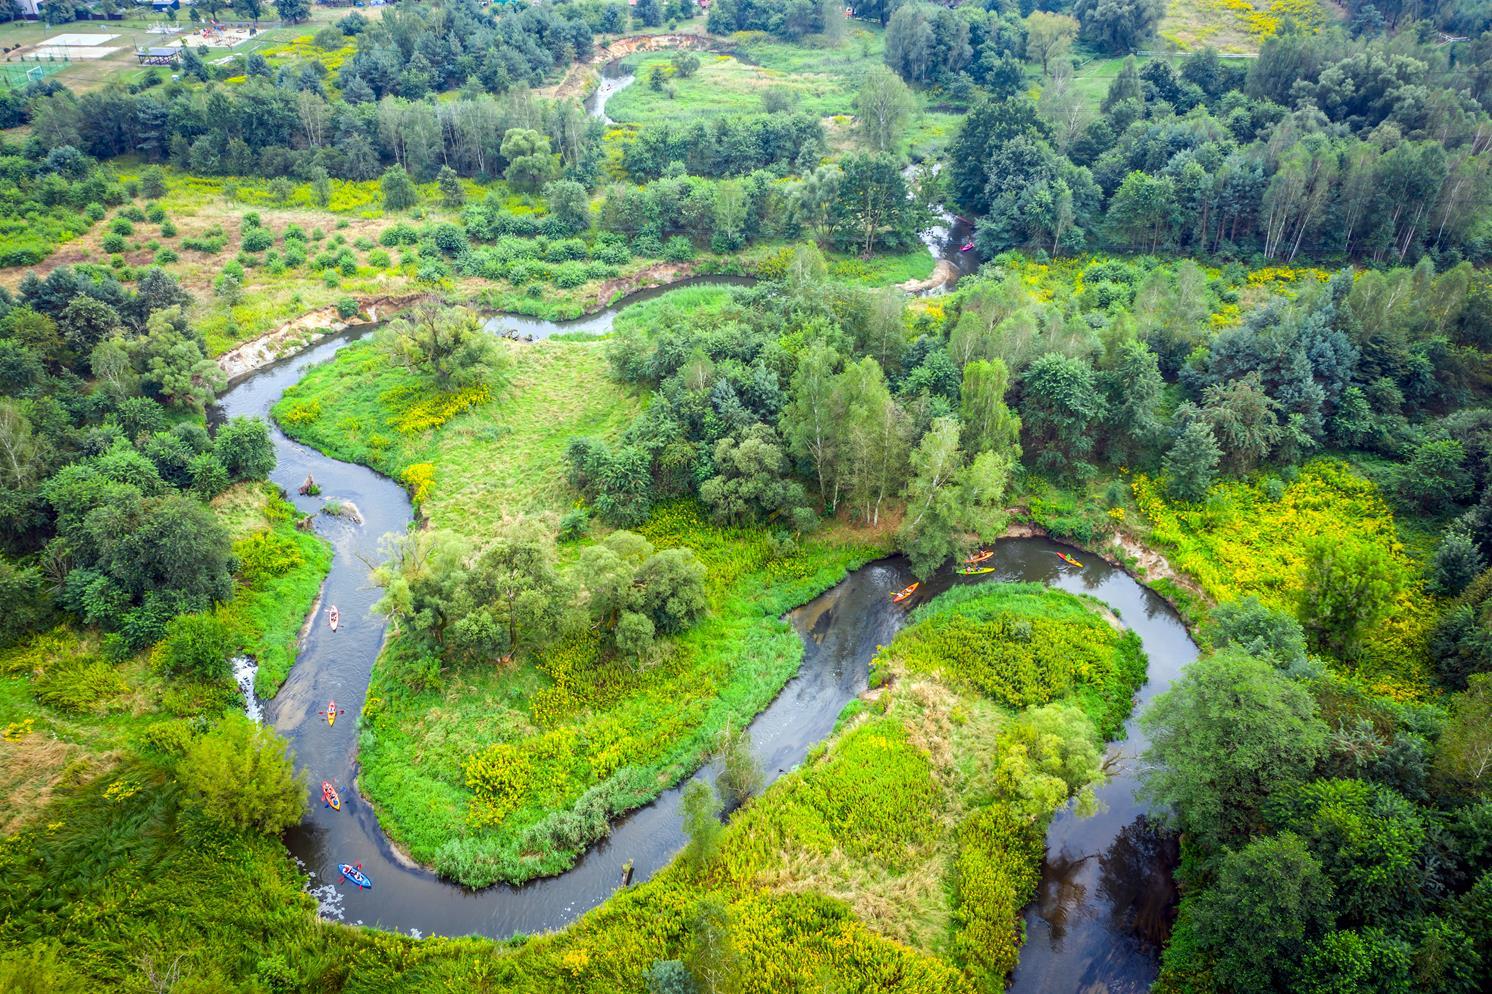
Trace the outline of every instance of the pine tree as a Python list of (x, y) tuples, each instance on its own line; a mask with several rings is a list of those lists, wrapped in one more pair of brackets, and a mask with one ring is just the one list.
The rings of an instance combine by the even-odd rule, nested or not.
[(1215, 479), (1221, 451), (1208, 424), (1200, 420), (1193, 420), (1183, 431), (1163, 460), (1168, 492), (1178, 500), (1195, 501), (1202, 499)]

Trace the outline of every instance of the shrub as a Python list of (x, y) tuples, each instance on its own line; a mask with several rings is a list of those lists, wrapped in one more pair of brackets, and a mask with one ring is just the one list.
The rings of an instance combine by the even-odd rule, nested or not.
[(672, 262), (684, 262), (693, 259), (695, 254), (694, 246), (686, 237), (677, 235), (670, 238), (664, 245), (662, 251), (663, 258)]
[(125, 239), (120, 235), (116, 233), (110, 233), (105, 235), (101, 241), (101, 245), (104, 251), (110, 253), (116, 253), (123, 252), (126, 247)]
[(125, 693), (128, 688), (123, 678), (113, 667), (99, 659), (74, 659), (47, 668), (34, 682), (34, 695), (44, 705), (66, 712), (79, 714), (102, 711), (111, 702)]
[(336, 309), (339, 316), (345, 320), (350, 319), (357, 316), (360, 310), (358, 302), (354, 298), (348, 297), (341, 297), (336, 304)]
[(295, 775), (293, 758), (286, 741), (271, 728), (258, 726), (242, 715), (230, 714), (210, 732), (193, 742), (177, 769), (177, 777), (185, 792), (185, 802), (208, 819), (228, 827), (276, 834), (299, 822), (305, 812), (305, 778)]
[(122, 236), (129, 236), (134, 234), (134, 226), (128, 218), (121, 216), (115, 218), (109, 225), (110, 231)]
[(161, 236), (167, 238), (174, 238), (178, 234), (178, 230), (175, 224), (169, 219), (161, 221), (160, 232)]
[(391, 247), (417, 244), (419, 240), (418, 232), (414, 227), (401, 221), (385, 229), (379, 236), (379, 243), (387, 247)]
[(166, 674), (205, 680), (226, 679), (230, 673), (229, 660), (238, 649), (238, 641), (225, 623), (213, 614), (187, 614), (173, 619), (167, 624), (165, 635), (156, 650), (158, 663)]
[(242, 240), (242, 249), (249, 252), (262, 252), (270, 248), (273, 244), (273, 236), (266, 228), (256, 227), (246, 231)]

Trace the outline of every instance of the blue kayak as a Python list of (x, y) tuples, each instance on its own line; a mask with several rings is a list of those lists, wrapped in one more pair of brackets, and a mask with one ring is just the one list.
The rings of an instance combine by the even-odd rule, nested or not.
[(372, 885), (371, 880), (361, 871), (360, 867), (347, 864), (339, 864), (339, 869), (342, 875), (350, 882), (364, 889), (371, 889)]

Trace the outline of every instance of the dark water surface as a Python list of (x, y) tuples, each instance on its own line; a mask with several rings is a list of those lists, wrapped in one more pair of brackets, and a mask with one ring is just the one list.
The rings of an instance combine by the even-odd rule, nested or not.
[[(291, 497), (335, 549), (318, 613), (283, 689), (265, 706), (266, 720), (289, 738), (311, 785), (312, 812), (285, 840), (312, 877), (311, 886), (327, 916), (412, 934), (507, 936), (556, 929), (604, 901), (618, 886), (623, 862), (634, 861), (636, 881), (647, 880), (683, 846), (680, 786), (623, 819), (567, 873), (516, 887), (500, 885), (475, 892), (441, 880), (396, 852), (356, 788), (358, 721), (386, 625), (370, 608), (378, 597), (368, 570), (381, 559), (380, 538), (407, 529), (412, 511), (402, 487), (364, 467), (340, 462), (292, 441), (270, 426), (279, 462), (271, 478), (292, 496), (309, 472), (322, 487), (320, 497)], [(957, 583), (1033, 581), (1091, 595), (1110, 605), (1141, 637), (1150, 660), (1150, 682), (1139, 693), (1140, 706), (1170, 683), (1196, 651), (1179, 620), (1157, 595), (1095, 557), (1042, 539), (1010, 539), (997, 544), (993, 573), (974, 579), (943, 573), (927, 582), (908, 606), (891, 605), (887, 594), (911, 582), (909, 569), (899, 557), (872, 562), (788, 616), (806, 645), (801, 670), (749, 727), (768, 781), (799, 765), (809, 749), (828, 735), (844, 705), (865, 689), (869, 660), (904, 622), (908, 609)], [(1062, 813), (1052, 823), (1039, 897), (1026, 913), (1029, 937), (1012, 985), (1016, 991), (1133, 991), (1148, 987), (1171, 919), (1173, 844), (1146, 827), (1129, 756), (1144, 743), (1131, 721), (1127, 743), (1113, 749), (1117, 774), (1099, 793), (1107, 808), (1089, 820)], [(246, 376), (222, 395), (217, 416), (265, 416), (284, 390), (368, 329), (359, 329), (318, 344), (300, 355)], [(505, 317), (488, 323), (495, 331), (516, 325), (535, 338), (562, 331), (603, 332), (623, 305), (662, 291), (650, 291), (581, 322), (557, 323)], [(364, 892), (342, 882), (336, 865), (360, 862), (375, 886)], [(363, 522), (317, 513), (329, 499), (356, 505)], [(331, 780), (343, 797), (343, 811), (335, 813), (320, 804), (321, 781)], [(319, 714), (333, 698), (346, 714), (330, 728)], [(1063, 548), (1088, 563), (1081, 571), (1065, 565), (1054, 554)], [(331, 633), (324, 617), (333, 603), (341, 610), (340, 630)], [(695, 776), (713, 779), (717, 770), (707, 766)]]

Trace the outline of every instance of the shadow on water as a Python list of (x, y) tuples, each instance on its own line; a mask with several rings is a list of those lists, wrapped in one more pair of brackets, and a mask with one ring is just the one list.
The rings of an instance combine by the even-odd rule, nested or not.
[[(439, 879), (395, 850), (381, 829), (376, 814), (356, 789), (359, 728), (370, 672), (383, 642), (385, 624), (371, 609), (378, 596), (369, 578), (369, 565), (381, 561), (380, 538), (407, 529), (412, 511), (402, 487), (364, 467), (336, 461), (288, 438), (271, 425), (278, 462), (271, 479), (291, 496), (308, 473), (320, 483), (321, 496), (290, 498), (336, 550), (321, 602), (285, 686), (265, 707), (265, 719), (289, 738), (311, 786), (313, 805), (305, 821), (285, 836), (326, 916), (413, 934), (504, 936), (557, 929), (603, 901), (617, 888), (625, 861), (634, 862), (636, 882), (648, 879), (682, 847), (681, 785), (624, 818), (567, 873), (516, 887), (499, 885), (476, 892)], [(1033, 581), (1096, 596), (1140, 634), (1150, 659), (1150, 681), (1137, 696), (1141, 706), (1169, 683), (1196, 652), (1180, 621), (1160, 598), (1117, 569), (1078, 551), (1090, 565), (1076, 571), (1054, 556), (1063, 547), (1042, 539), (1012, 539), (997, 543), (993, 574), (975, 579), (945, 573), (928, 580), (907, 606), (891, 605), (888, 595), (911, 581), (910, 570), (898, 557), (870, 563), (787, 616), (804, 640), (804, 658), (798, 673), (749, 727), (768, 782), (799, 765), (811, 747), (829, 735), (844, 705), (865, 689), (869, 660), (905, 621), (909, 609), (957, 583)], [(1132, 720), (1122, 751), (1115, 746), (1117, 773), (1100, 791), (1106, 810), (1089, 820), (1062, 813), (1052, 822), (1039, 896), (1026, 913), (1029, 938), (1014, 979), (1014, 990), (1141, 990), (1156, 973), (1157, 947), (1165, 938), (1174, 901), (1169, 870), (1175, 859), (1174, 842), (1152, 831), (1134, 794), (1133, 752), (1144, 745)], [(223, 395), (214, 416), (265, 416), (284, 390), (370, 329), (363, 327), (323, 341), (306, 352), (242, 378)], [(521, 320), (536, 338), (582, 324), (593, 334), (606, 330), (618, 307), (592, 319), (565, 324), (501, 318), (492, 325)], [(361, 862), (375, 889), (363, 892), (342, 883), (335, 867), (342, 862)], [(320, 804), (319, 785), (325, 779), (337, 786), (345, 804), (339, 814)], [(318, 513), (330, 499), (356, 505), (362, 521)], [(347, 714), (332, 727), (319, 714), (331, 699)], [(332, 633), (324, 617), (331, 604), (340, 609), (341, 627)], [(713, 780), (717, 770), (708, 765), (695, 776)]]

